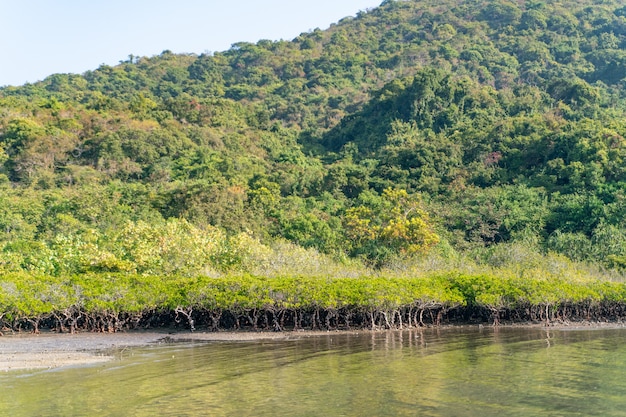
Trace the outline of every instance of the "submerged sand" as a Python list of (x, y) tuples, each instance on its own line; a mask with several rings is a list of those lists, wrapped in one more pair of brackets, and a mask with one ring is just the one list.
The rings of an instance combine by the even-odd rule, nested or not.
[[(327, 335), (335, 332), (321, 331), (252, 332), (234, 331), (230, 332), (147, 332), (132, 331), (127, 333), (90, 333), (62, 334), (50, 332), (44, 332), (40, 334), (6, 334), (0, 337), (0, 372), (33, 369), (49, 369), (68, 366), (82, 366), (103, 363), (114, 359), (115, 355), (129, 348), (147, 346), (154, 344), (193, 341), (247, 341), (270, 340), (289, 340)], [(548, 330), (584, 330), (614, 328), (626, 328), (626, 323), (586, 323), (552, 324), (548, 326), (537, 324), (532, 325), (526, 324), (499, 327), (544, 327)], [(368, 330), (351, 331), (342, 330), (341, 334), (372, 332)], [(439, 328), (465, 328), (478, 326), (443, 326)], [(492, 327), (479, 325), (479, 328)]]

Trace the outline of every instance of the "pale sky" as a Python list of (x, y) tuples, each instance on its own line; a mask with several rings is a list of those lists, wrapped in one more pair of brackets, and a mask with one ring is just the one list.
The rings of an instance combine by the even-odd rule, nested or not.
[(167, 49), (177, 53), (202, 53), (228, 50), (233, 43), (242, 41), (255, 42), (261, 39), (290, 40), (302, 33), (317, 28), (324, 29), (346, 16), (354, 16), (359, 11), (377, 7), (383, 0), (117, 0), (0, 0), (0, 85), (20, 85), (41, 80), (54, 73), (80, 73), (95, 69), (101, 64), (115, 65), (132, 54), (136, 56), (154, 56)]

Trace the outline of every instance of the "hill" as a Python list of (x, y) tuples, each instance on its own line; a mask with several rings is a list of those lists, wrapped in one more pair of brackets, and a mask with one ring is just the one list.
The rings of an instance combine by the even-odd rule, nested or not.
[(618, 270), (626, 266), (625, 140), (626, 8), (618, 1), (565, 0), (560, 2), (448, 1), (384, 1), (380, 7), (343, 20), (325, 30), (306, 32), (291, 41), (240, 42), (227, 51), (201, 55), (181, 55), (166, 51), (155, 57), (132, 57), (114, 67), (104, 66), (81, 75), (55, 74), (38, 83), (0, 89), (0, 272), (21, 270), (55, 275), (88, 272), (211, 274), (232, 270), (269, 271), (275, 263), (312, 265), (320, 262), (362, 260), (368, 266), (385, 267), (434, 254), (451, 263), (462, 254), (477, 262), (496, 265), (517, 247), (538, 258), (554, 253)]

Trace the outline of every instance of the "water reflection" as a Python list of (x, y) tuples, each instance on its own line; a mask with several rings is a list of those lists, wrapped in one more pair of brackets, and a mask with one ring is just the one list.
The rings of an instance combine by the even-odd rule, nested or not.
[(574, 331), (482, 327), (478, 328), (422, 329), (407, 331), (351, 334), (331, 333), (322, 337), (304, 337), (285, 341), (188, 343), (127, 350), (113, 363), (91, 367), (0, 376), (0, 415), (23, 416), (89, 415), (94, 416), (204, 416), (307, 416), (316, 415), (351, 416), (583, 416), (619, 416), (626, 407), (626, 329)]

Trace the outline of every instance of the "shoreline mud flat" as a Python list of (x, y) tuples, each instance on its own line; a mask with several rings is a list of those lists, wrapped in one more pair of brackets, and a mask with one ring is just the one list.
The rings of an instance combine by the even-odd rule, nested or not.
[[(127, 348), (148, 346), (160, 343), (169, 343), (202, 341), (209, 342), (227, 342), (271, 340), (290, 340), (334, 334), (357, 334), (402, 330), (361, 330), (311, 331), (260, 332), (233, 331), (229, 332), (191, 332), (187, 331), (163, 332), (154, 331), (150, 332), (131, 331), (123, 333), (79, 333), (73, 334), (50, 332), (43, 332), (39, 334), (25, 333), (6, 334), (0, 338), (0, 372), (5, 372), (35, 369), (50, 369), (69, 366), (85, 366), (108, 362), (115, 358), (115, 354)], [(454, 325), (412, 329), (413, 331), (438, 329), (445, 331), (476, 328), (483, 329), (528, 328), (552, 330), (574, 330), (617, 329), (626, 327), (625, 323), (614, 323), (578, 322), (569, 324), (515, 324), (498, 326)]]
[[(127, 348), (148, 346), (152, 344), (200, 341), (245, 341), (268, 340), (284, 340), (325, 335), (330, 333), (323, 331), (284, 332), (147, 332), (130, 331), (123, 333), (82, 333), (70, 334), (66, 333), (44, 332), (39, 334), (27, 333), (6, 334), (0, 338), (0, 372), (4, 372), (33, 369), (49, 369), (68, 366), (90, 365), (107, 362), (114, 359), (115, 353)], [(341, 333), (358, 333), (343, 330)]]
[(0, 372), (31, 369), (48, 369), (69, 366), (77, 366), (88, 365), (106, 362), (113, 359), (115, 351), (134, 346), (143, 346), (155, 342), (164, 335), (153, 333), (147, 334), (136, 333), (99, 334), (95, 333), (62, 334), (49, 332), (43, 332), (39, 334), (26, 333), (6, 334), (0, 338)]

